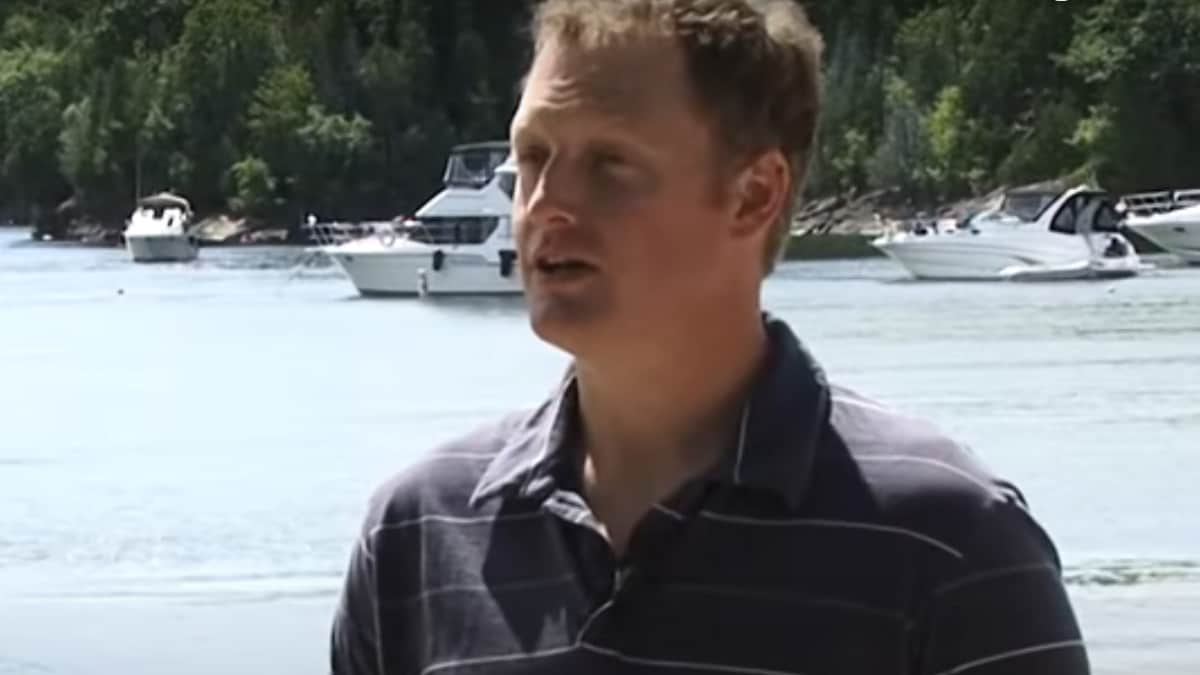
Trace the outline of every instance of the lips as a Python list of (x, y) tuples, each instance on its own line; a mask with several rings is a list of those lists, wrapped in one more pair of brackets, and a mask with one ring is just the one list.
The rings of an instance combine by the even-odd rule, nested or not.
[(598, 271), (598, 267), (584, 258), (567, 255), (550, 254), (535, 256), (534, 261), (534, 269), (535, 273), (542, 283), (558, 284), (576, 282), (590, 277)]
[(595, 269), (595, 266), (588, 262), (579, 258), (561, 257), (540, 257), (535, 260), (535, 265), (538, 271), (543, 273), (552, 274), (562, 272), (577, 272), (591, 270)]

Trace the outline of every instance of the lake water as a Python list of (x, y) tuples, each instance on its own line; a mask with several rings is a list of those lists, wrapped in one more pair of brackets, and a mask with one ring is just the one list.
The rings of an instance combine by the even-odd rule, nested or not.
[[(0, 673), (323, 674), (331, 610), (366, 497), (378, 482), (449, 435), (546, 395), (567, 361), (529, 332), (520, 300), (436, 302), (362, 300), (334, 267), (302, 266), (306, 253), (294, 248), (204, 249), (197, 263), (159, 266), (131, 265), (121, 250), (33, 244), (24, 230), (0, 229)], [(790, 322), (836, 380), (910, 412), (930, 418), (970, 444), (995, 469), (1018, 483), (1059, 547), (1097, 673), (1200, 673), (1200, 269), (1166, 270), (1119, 282), (1035, 284), (932, 284), (907, 282), (893, 263), (876, 260), (785, 264), (764, 289), (765, 306)]]

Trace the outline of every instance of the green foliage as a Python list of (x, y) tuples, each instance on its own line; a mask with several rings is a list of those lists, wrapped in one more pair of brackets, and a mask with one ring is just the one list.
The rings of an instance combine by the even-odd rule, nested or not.
[[(366, 184), (368, 177), (365, 161), (372, 147), (371, 123), (359, 114), (349, 116), (325, 113), (317, 104), (307, 108), (304, 124), (295, 131), (302, 159), (288, 179), (296, 186), (292, 201), (299, 205), (301, 196), (308, 197), (302, 208), (324, 212), (339, 210), (339, 200), (359, 193), (354, 186)], [(291, 214), (290, 223), (300, 223), (300, 211)], [(360, 213), (359, 217), (369, 217), (370, 213)]]
[(1102, 182), (1143, 189), (1165, 188), (1200, 183), (1200, 50), (1200, 4), (1186, 0), (1129, 0), (1098, 3), (1080, 15), (1074, 40), (1059, 61), (1066, 70), (1088, 85), (1095, 95), (1072, 137), (1073, 144), (1084, 152)]
[[(384, 218), (410, 212), (437, 190), (446, 151), (452, 143), (504, 137), (529, 47), (524, 31), (530, 0), (5, 0), (0, 3), (0, 210), (45, 215), (69, 198), (93, 215), (120, 223), (138, 195), (171, 188), (186, 194), (201, 213), (229, 208), (292, 225), (311, 212), (325, 218)], [(815, 194), (895, 186), (922, 202), (1071, 174), (1093, 174), (1110, 190), (1131, 190), (1200, 185), (1200, 4), (1191, 0), (1096, 0), (1089, 2), (962, 0), (809, 0), (804, 3), (826, 37), (826, 97), (808, 191)]]
[(887, 78), (885, 86), (885, 107), (887, 111), (881, 141), (867, 168), (871, 187), (881, 188), (894, 186), (913, 194), (923, 194), (928, 186), (927, 174), (930, 154), (928, 132), (913, 89), (906, 81), (891, 73)]
[(60, 147), (59, 156), (60, 165), (69, 180), (77, 187), (85, 188), (100, 181), (114, 169), (108, 152), (111, 129), (99, 115), (100, 109), (89, 96), (69, 105), (63, 113), (63, 128), (59, 138)]
[[(835, 43), (826, 64), (828, 99), (823, 129), (840, 131), (821, 135), (829, 149), (818, 154), (816, 171), (826, 176), (854, 176), (857, 157), (845, 151), (848, 132), (867, 133), (867, 145), (875, 149), (865, 166), (868, 186), (898, 186), (918, 198), (932, 199), (1063, 176), (1095, 174), (1104, 187), (1119, 191), (1200, 185), (1200, 3), (1184, 0), (1098, 0), (1092, 3), (1055, 3), (1038, 0), (942, 2), (903, 3), (894, 37), (879, 36), (877, 46), (886, 49), (888, 74), (877, 83), (885, 101), (877, 123), (862, 120), (860, 110), (872, 110), (879, 95), (843, 66), (844, 50)], [(864, 28), (841, 40), (860, 39), (872, 31)]]
[(301, 150), (297, 142), (297, 133), (307, 120), (309, 107), (317, 105), (316, 93), (308, 72), (296, 63), (277, 67), (264, 75), (261, 79), (251, 101), (247, 112), (246, 123), (248, 134), (248, 145), (272, 166), (283, 168), (298, 166), (303, 158)]
[(979, 166), (974, 154), (981, 145), (978, 141), (979, 132), (976, 123), (970, 119), (966, 110), (963, 89), (957, 85), (950, 85), (941, 90), (925, 120), (926, 133), (929, 141), (928, 174), (933, 186), (941, 195), (953, 195), (975, 188), (984, 180), (984, 171)]
[(1011, 151), (997, 168), (997, 178), (1001, 183), (1010, 184), (1051, 179), (1060, 175), (1065, 167), (1083, 167), (1087, 157), (1095, 157), (1095, 143), (1083, 139), (1079, 134), (1083, 118), (1071, 100), (1047, 102), (1036, 112), (1032, 126), (1026, 130), (1017, 132)]
[(275, 204), (276, 181), (267, 162), (257, 157), (250, 156), (232, 165), (229, 170), (228, 180), (232, 185), (232, 194), (229, 206), (235, 213), (258, 217), (268, 216)]
[(19, 203), (42, 206), (48, 211), (67, 196), (57, 162), (58, 138), (63, 126), (64, 89), (64, 59), (62, 54), (43, 47), (20, 46), (10, 50), (0, 50), (0, 171), (3, 187), (0, 193)]

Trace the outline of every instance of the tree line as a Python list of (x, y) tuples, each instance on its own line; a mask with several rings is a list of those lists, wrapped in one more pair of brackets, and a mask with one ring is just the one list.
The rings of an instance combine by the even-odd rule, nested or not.
[[(0, 4), (0, 215), (27, 222), (51, 221), (64, 207), (102, 222), (122, 223), (137, 196), (170, 189), (189, 197), (199, 213), (229, 212), (291, 225), (310, 212), (325, 218), (381, 218), (410, 212), (437, 190), (447, 150), (453, 143), (505, 137), (528, 52), (529, 0), (6, 0)], [(826, 103), (808, 196), (893, 187), (917, 202), (930, 203), (1013, 184), (1071, 175), (1088, 176), (1114, 192), (1200, 185), (1200, 3), (1189, 0), (1005, 0), (811, 0), (803, 3), (826, 38)]]

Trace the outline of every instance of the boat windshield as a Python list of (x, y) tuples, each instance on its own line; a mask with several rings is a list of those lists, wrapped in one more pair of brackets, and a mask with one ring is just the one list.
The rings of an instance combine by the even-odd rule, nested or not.
[(150, 206), (142, 205), (136, 210), (135, 215), (141, 217), (147, 217), (155, 219), (160, 219), (168, 215), (181, 217), (183, 214), (183, 210), (177, 207), (170, 207), (159, 205)]
[(1002, 211), (1016, 216), (1022, 220), (1030, 222), (1037, 220), (1048, 206), (1053, 203), (1061, 193), (1057, 193), (1046, 191), (1030, 191), (1026, 192), (1013, 192), (1006, 195), (1003, 204)]
[(508, 154), (507, 148), (499, 146), (476, 146), (478, 147), (459, 148), (452, 151), (446, 166), (443, 182), (446, 187), (454, 187), (483, 188), (492, 178), (496, 168), (504, 162)]

